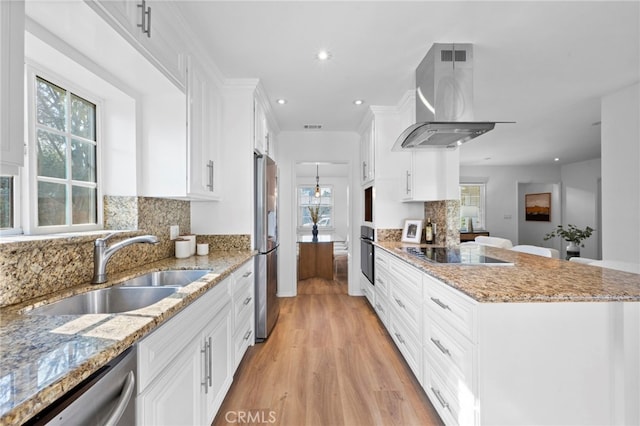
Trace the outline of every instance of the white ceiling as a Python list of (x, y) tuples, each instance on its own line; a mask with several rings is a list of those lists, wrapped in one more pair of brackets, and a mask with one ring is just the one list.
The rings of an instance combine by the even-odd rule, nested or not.
[[(469, 42), (474, 44), (475, 120), (517, 121), (499, 126), (493, 131), (463, 146), (460, 161), (468, 165), (500, 165), (549, 164), (556, 156), (564, 163), (596, 158), (600, 155), (600, 111), (600, 97), (639, 81), (639, 14), (639, 1), (501, 2), (295, 1), (179, 1), (181, 10), (193, 29), (205, 42), (215, 62), (226, 77), (261, 79), (281, 130), (298, 132), (304, 124), (321, 124), (326, 131), (355, 131), (368, 105), (396, 105), (406, 90), (413, 89), (415, 68), (434, 42)], [(314, 56), (319, 49), (329, 49), (332, 59), (321, 64)], [(365, 99), (365, 105), (358, 107), (351, 102), (358, 98)], [(284, 106), (274, 103), (277, 98), (286, 98), (289, 102)]]

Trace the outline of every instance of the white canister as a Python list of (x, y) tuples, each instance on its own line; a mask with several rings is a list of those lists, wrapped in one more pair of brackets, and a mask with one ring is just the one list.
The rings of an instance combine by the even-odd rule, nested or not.
[(181, 235), (180, 238), (182, 239), (186, 239), (189, 241), (190, 245), (190, 255), (192, 255), (196, 254), (196, 235), (192, 234), (188, 234), (190, 235)]
[(197, 255), (208, 255), (209, 251), (209, 244), (207, 243), (200, 243), (198, 244), (197, 245)]
[(187, 258), (191, 256), (191, 244), (189, 239), (184, 238), (180, 238), (175, 240), (175, 258)]

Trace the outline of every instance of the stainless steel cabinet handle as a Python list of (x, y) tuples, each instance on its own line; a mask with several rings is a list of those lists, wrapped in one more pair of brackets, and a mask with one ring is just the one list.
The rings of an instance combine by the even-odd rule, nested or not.
[(108, 417), (104, 424), (106, 426), (112, 426), (116, 425), (124, 413), (133, 394), (135, 386), (135, 374), (131, 370), (127, 375), (121, 394), (117, 403), (111, 412), (110, 412)]
[(430, 338), (430, 339), (438, 348), (441, 352), (449, 356), (451, 356), (451, 354), (449, 350), (445, 347), (442, 345), (440, 341), (433, 338)]
[(362, 177), (364, 181), (366, 178), (366, 163), (364, 160), (362, 163), (362, 170), (363, 174)]
[(249, 271), (245, 273), (245, 275), (244, 273), (242, 277), (245, 278), (251, 275), (252, 273), (253, 272)]
[(141, 9), (141, 23), (136, 25), (141, 28), (142, 33), (147, 35), (150, 39), (151, 33), (151, 7), (146, 8), (146, 1), (142, 0), (141, 4), (138, 4), (137, 7)]
[(445, 309), (451, 310), (449, 306), (445, 304), (438, 299), (436, 298), (430, 297), (430, 299), (442, 308)]
[(440, 403), (444, 408), (449, 409), (449, 405), (438, 390), (431, 387), (432, 392), (433, 392)]
[(151, 7), (148, 7), (146, 12), (145, 12), (147, 19), (147, 29), (146, 33), (148, 38), (152, 37), (151, 36)]
[(243, 340), (248, 340), (249, 338), (252, 334), (252, 330), (248, 330), (244, 337), (243, 336)]
[(209, 337), (208, 340), (208, 383), (211, 388), (212, 385), (212, 337)]
[(405, 342), (402, 337), (399, 333), (394, 333), (398, 339), (401, 344), (405, 344)]
[(411, 174), (409, 170), (407, 170), (406, 173), (406, 194), (408, 194), (411, 192), (410, 183), (410, 178)]
[(405, 306), (399, 299), (395, 298), (395, 300), (400, 307), (404, 309), (405, 307)]
[(209, 177), (207, 187), (212, 193), (214, 189), (214, 162), (211, 160), (209, 160), (206, 167), (209, 169)]
[(376, 282), (377, 282), (381, 284), (385, 284), (384, 283), (380, 278), (376, 278)]
[(385, 312), (381, 305), (380, 304), (376, 304), (376, 307), (380, 312), (384, 313)]
[(142, 9), (141, 10), (141, 23), (136, 26), (140, 27), (143, 33), (146, 33), (146, 1), (142, 0), (141, 4), (138, 4), (137, 7)]
[(209, 372), (208, 370), (209, 366), (208, 359), (208, 343), (206, 339), (205, 340), (204, 348), (200, 350), (202, 351), (200, 352), (204, 354), (204, 370), (205, 368), (204, 375), (204, 379), (202, 383), (201, 381), (201, 385), (204, 386), (206, 395), (208, 392), (207, 380), (209, 376)]
[(247, 297), (243, 303), (245, 305), (247, 305), (251, 302), (252, 298), (253, 297)]

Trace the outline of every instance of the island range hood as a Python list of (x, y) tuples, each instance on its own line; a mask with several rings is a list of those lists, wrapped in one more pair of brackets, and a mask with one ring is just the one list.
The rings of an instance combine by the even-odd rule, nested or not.
[(393, 147), (393, 151), (440, 147), (454, 148), (474, 138), (494, 129), (496, 122), (473, 122), (473, 44), (436, 43), (430, 49), (416, 70), (416, 123), (407, 128), (398, 138)]

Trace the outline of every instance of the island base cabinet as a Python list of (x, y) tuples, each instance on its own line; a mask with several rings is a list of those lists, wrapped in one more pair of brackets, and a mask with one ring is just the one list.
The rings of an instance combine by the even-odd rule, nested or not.
[[(571, 303), (479, 304), (478, 385), (480, 424), (592, 425), (620, 424), (614, 420), (617, 415), (612, 404), (616, 397), (623, 398), (625, 391), (615, 384), (615, 370), (623, 367), (616, 362), (617, 353), (623, 351), (623, 342), (616, 342), (616, 330), (622, 328), (615, 324), (616, 310), (622, 303)], [(628, 342), (637, 345), (638, 335), (634, 342)]]

